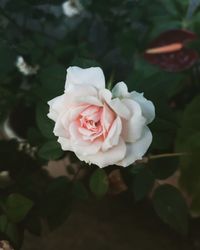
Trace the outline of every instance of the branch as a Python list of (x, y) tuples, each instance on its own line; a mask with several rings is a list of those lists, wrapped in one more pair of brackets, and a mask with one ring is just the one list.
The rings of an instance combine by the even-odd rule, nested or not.
[(192, 153), (185, 152), (182, 152), (178, 153), (166, 153), (154, 155), (152, 155), (145, 157), (142, 159), (137, 161), (137, 163), (147, 163), (151, 160), (159, 159), (162, 158), (177, 157), (190, 155)]

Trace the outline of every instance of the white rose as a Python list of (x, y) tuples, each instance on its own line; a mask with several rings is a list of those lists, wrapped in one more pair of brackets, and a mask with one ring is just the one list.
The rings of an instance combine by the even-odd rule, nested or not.
[(113, 164), (126, 167), (138, 160), (145, 154), (152, 141), (152, 135), (147, 125), (155, 118), (155, 109), (153, 103), (149, 101), (141, 94), (134, 91), (129, 93), (126, 84), (122, 82), (117, 83), (115, 87), (111, 91), (105, 88), (105, 80), (103, 72), (100, 67), (93, 67), (85, 69), (77, 67), (68, 67), (64, 94), (55, 98), (48, 102), (50, 109), (48, 117), (55, 121), (54, 134), (58, 136), (58, 140), (63, 150), (69, 150), (74, 152), (80, 160), (97, 165), (102, 168)]

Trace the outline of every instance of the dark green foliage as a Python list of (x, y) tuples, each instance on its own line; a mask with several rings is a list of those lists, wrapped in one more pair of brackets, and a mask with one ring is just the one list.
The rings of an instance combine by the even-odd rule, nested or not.
[(51, 181), (48, 186), (44, 193), (44, 195), (41, 200), (41, 211), (43, 215), (47, 220), (50, 229), (53, 229), (57, 227), (65, 221), (69, 214), (71, 203), (71, 184), (65, 177), (60, 177)]
[(32, 207), (33, 206), (33, 202), (29, 199), (19, 194), (10, 194), (7, 199), (4, 206), (5, 212), (7, 215), (10, 221), (14, 223), (17, 223), (24, 219), (27, 214)]
[[(26, 229), (39, 236), (41, 232), (41, 220), (46, 219), (51, 229), (58, 227), (69, 215), (72, 202), (79, 199), (86, 200), (89, 196), (89, 188), (96, 197), (101, 197), (109, 193), (109, 178), (107, 172), (101, 169), (93, 170), (94, 166), (88, 167), (88, 174), (86, 180), (77, 180), (76, 172), (73, 164), (79, 164), (83, 165), (73, 153), (66, 153), (70, 160), (69, 174), (75, 177), (71, 181), (63, 177), (51, 179), (41, 167), (49, 160), (57, 160), (65, 156), (53, 133), (54, 123), (47, 116), (49, 107), (46, 102), (63, 93), (67, 67), (74, 65), (82, 67), (100, 66), (104, 70), (107, 84), (111, 79), (113, 85), (120, 81), (125, 81), (130, 91), (144, 92), (144, 96), (152, 101), (156, 108), (156, 118), (150, 126), (153, 136), (153, 141), (147, 155), (163, 154), (176, 152), (189, 153), (184, 156), (177, 157), (150, 159), (146, 162), (122, 170), (126, 180), (137, 201), (147, 197), (156, 181), (168, 179), (179, 168), (181, 172), (180, 183), (193, 198), (192, 209), (196, 213), (200, 212), (200, 172), (199, 168), (200, 136), (200, 77), (199, 62), (188, 70), (177, 73), (168, 73), (146, 62), (143, 57), (145, 51), (159, 34), (170, 29), (186, 29), (195, 33), (200, 37), (200, 6), (199, 1), (177, 0), (157, 0), (153, 1), (145, 0), (103, 0), (99, 1), (91, 0), (80, 0), (84, 10), (78, 15), (70, 18), (63, 15), (61, 5), (64, 0), (7, 0), (4, 6), (4, 1), (0, 1), (0, 120), (2, 127), (6, 118), (15, 112), (13, 121), (17, 123), (25, 138), (25, 146), (20, 149), (18, 141), (0, 141), (0, 171), (9, 171), (10, 179), (4, 187), (0, 177), (0, 195), (1, 199), (0, 232), (13, 242), (15, 246), (20, 247), (23, 231)], [(157, 187), (153, 197), (153, 204), (157, 213), (163, 221), (182, 234), (187, 233), (187, 208), (181, 195), (176, 189), (168, 185)], [(28, 64), (33, 66), (40, 65), (37, 74), (27, 76), (20, 73), (15, 64), (18, 56), (23, 56)], [(27, 115), (20, 116), (17, 110), (19, 104), (31, 111), (31, 126), (26, 121)], [(200, 53), (199, 40), (186, 45)]]
[(73, 195), (75, 199), (87, 200), (89, 197), (88, 191), (87, 190), (85, 186), (82, 182), (77, 181), (77, 182), (74, 183), (72, 194)]
[(167, 158), (161, 158), (150, 161), (148, 165), (150, 169), (154, 175), (156, 179), (162, 180), (167, 178), (171, 176), (177, 169), (179, 165), (179, 158), (177, 157), (171, 157)]
[(40, 131), (45, 138), (51, 139), (55, 138), (52, 132), (53, 130), (54, 125), (53, 121), (52, 121), (47, 117), (48, 109), (48, 105), (43, 103), (38, 103), (38, 104), (36, 108), (36, 119), (37, 125), (40, 130)]
[(42, 158), (46, 160), (55, 160), (59, 158), (63, 155), (63, 152), (60, 146), (61, 145), (57, 143), (59, 142), (53, 141), (49, 141), (42, 145), (43, 146), (39, 149), (38, 154), (41, 158)]
[(94, 171), (95, 172), (91, 175), (90, 182), (90, 188), (93, 193), (98, 197), (100, 197), (106, 194), (108, 190), (108, 185), (109, 187), (107, 176), (104, 170), (100, 169), (98, 169)]
[(135, 196), (136, 201), (138, 201), (144, 198), (151, 190), (154, 184), (155, 180), (155, 178), (152, 173), (148, 168), (142, 168), (135, 176), (133, 186), (134, 198)]
[(183, 235), (187, 234), (188, 230), (188, 211), (186, 203), (180, 192), (174, 187), (169, 185), (160, 185), (155, 191), (153, 197), (153, 203), (155, 210), (160, 218), (167, 224), (173, 228), (178, 232), (183, 234)]
[(199, 162), (200, 158), (199, 154), (200, 150), (200, 115), (199, 111), (200, 105), (200, 97), (198, 94), (193, 100), (186, 108), (184, 112), (181, 125), (176, 142), (177, 147), (177, 151), (187, 152), (189, 153), (182, 157), (181, 162), (181, 168), (182, 172), (181, 179), (181, 184), (192, 194), (194, 198), (192, 206), (192, 209), (196, 212), (200, 211), (200, 205), (199, 207), (200, 198), (199, 193), (200, 195), (200, 179)]

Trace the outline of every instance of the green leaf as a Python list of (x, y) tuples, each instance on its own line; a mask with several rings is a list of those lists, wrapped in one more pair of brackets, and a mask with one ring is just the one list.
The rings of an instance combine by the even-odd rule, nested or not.
[[(154, 121), (150, 124), (150, 128), (153, 134), (153, 142), (151, 146), (152, 149), (157, 149), (161, 150), (162, 149), (164, 150), (170, 148), (172, 144), (173, 145), (175, 133), (176, 133), (177, 125), (175, 122), (176, 121), (171, 121), (170, 118), (165, 117), (165, 119), (159, 117), (158, 113)], [(161, 114), (163, 115), (166, 112), (161, 110), (160, 113)], [(161, 102), (160, 104), (156, 104), (161, 106)]]
[(162, 3), (164, 8), (166, 8), (166, 9), (172, 17), (180, 18), (181, 20), (181, 14), (180, 3), (182, 4), (183, 1), (180, 1), (180, 2), (176, 0), (168, 2), (167, 2), (163, 0), (161, 0), (161, 4)]
[[(129, 90), (135, 90), (139, 92), (144, 92), (145, 97), (153, 102), (156, 108), (156, 117), (154, 121), (150, 124), (150, 128), (152, 132), (153, 136), (153, 142), (150, 149), (157, 150), (163, 149), (166, 150), (171, 150), (172, 145), (173, 147), (174, 140), (178, 126), (175, 115), (169, 106), (168, 93), (175, 83), (181, 81), (181, 77), (179, 75), (171, 74), (166, 74), (166, 72), (161, 72), (157, 69), (147, 66), (142, 60), (136, 61), (136, 70), (132, 72), (127, 80), (129, 86)], [(159, 97), (162, 96), (162, 98)]]
[(187, 142), (191, 136), (192, 136), (200, 132), (200, 115), (199, 111), (200, 105), (200, 95), (198, 96), (196, 96), (193, 100), (186, 108), (184, 112), (183, 117), (181, 123), (181, 128), (179, 129), (177, 138), (176, 143), (177, 150), (185, 150), (183, 149), (187, 148)]
[(3, 215), (0, 216), (0, 232), (5, 232), (8, 222), (7, 216), (3, 214)]
[(149, 161), (148, 165), (156, 179), (158, 179), (162, 180), (167, 178), (171, 176), (177, 169), (179, 165), (179, 158), (177, 157), (165, 157), (167, 158), (162, 158), (151, 160)]
[(157, 131), (151, 130), (153, 135), (153, 141), (150, 147), (151, 149), (168, 150), (173, 144), (174, 140), (174, 136), (173, 136), (169, 133), (162, 131)]
[(179, 130), (178, 129), (178, 134), (176, 140), (176, 152), (188, 152), (189, 154), (181, 157), (180, 168), (181, 172), (180, 181), (181, 185), (192, 195), (194, 201), (193, 208), (197, 212), (198, 208), (200, 212), (200, 207), (198, 206), (200, 197), (200, 170), (199, 166), (200, 158), (199, 151), (200, 153), (200, 115), (199, 111), (200, 107), (200, 95), (197, 95), (192, 101), (186, 108), (183, 115), (181, 122), (181, 126)]
[(20, 238), (19, 231), (16, 225), (12, 223), (8, 223), (7, 227), (4, 233), (6, 234), (11, 242), (14, 242), (12, 243), (16, 246), (19, 246)]
[(6, 202), (6, 211), (5, 211), (10, 221), (14, 223), (17, 223), (23, 220), (26, 216), (32, 207), (33, 206), (33, 202), (31, 200), (20, 194), (14, 193), (16, 194), (10, 194), (7, 199)]
[(43, 136), (49, 139), (55, 138), (54, 133), (53, 135), (54, 122), (47, 117), (47, 114), (49, 109), (47, 104), (42, 103), (38, 103), (37, 107), (36, 108), (36, 119), (37, 125), (41, 132)]
[(93, 67), (97, 66), (96, 67), (100, 66), (99, 63), (94, 60), (87, 59), (85, 58), (75, 57), (72, 62), (71, 64), (74, 65), (76, 65), (83, 68)]
[(65, 80), (66, 75), (66, 71), (65, 67), (59, 64), (51, 64), (46, 67), (42, 68), (39, 72), (37, 77), (38, 77), (40, 82), (42, 83), (42, 86), (40, 86), (42, 92), (38, 93), (42, 100), (49, 100), (57, 96), (62, 94), (64, 90)]
[(43, 146), (39, 149), (38, 154), (41, 158), (42, 158), (46, 160), (55, 160), (59, 158), (63, 155), (63, 152), (61, 148), (59, 143), (56, 141), (49, 141), (42, 145)]
[(188, 19), (192, 18), (192, 17), (198, 9), (200, 5), (200, 1), (198, 0), (189, 0), (189, 3), (187, 4), (189, 4), (187, 12), (187, 17)]
[(41, 204), (42, 213), (47, 219), (49, 227), (53, 230), (65, 222), (65, 221), (69, 215), (71, 204), (71, 184), (67, 178), (65, 177), (59, 177), (54, 179), (50, 182), (48, 187), (42, 199)]
[(107, 176), (104, 170), (102, 169), (98, 169), (96, 170), (95, 170), (90, 179), (90, 183), (89, 183), (91, 191), (98, 197), (105, 195), (108, 190), (109, 185)]
[(27, 137), (28, 141), (31, 145), (36, 146), (40, 145), (43, 140), (44, 139), (42, 135), (38, 129), (33, 127), (30, 127), (28, 130)]
[(13, 108), (13, 101), (15, 97), (14, 96), (6, 87), (0, 86), (0, 111), (1, 109), (0, 116), (0, 122), (4, 122), (8, 115), (10, 109)]
[(136, 201), (138, 201), (144, 198), (152, 189), (155, 179), (151, 171), (147, 168), (143, 168), (139, 173), (135, 175), (133, 186), (133, 190)]
[(88, 192), (86, 188), (83, 183), (82, 184), (79, 180), (78, 182), (74, 183), (73, 190), (73, 196), (78, 199), (85, 200), (87, 200), (89, 197)]
[(168, 185), (160, 185), (155, 191), (152, 199), (154, 208), (159, 217), (167, 224), (175, 230), (180, 233), (184, 235), (187, 234), (188, 230), (188, 209), (186, 203), (181, 194), (175, 187)]
[(0, 218), (0, 231), (1, 233), (6, 235), (11, 242), (16, 246), (20, 245), (19, 244), (19, 233), (18, 229), (16, 225), (10, 222), (9, 221), (6, 215), (1, 215)]
[(27, 218), (25, 224), (26, 222), (26, 228), (30, 233), (35, 235), (37, 236), (41, 236), (42, 229), (42, 225), (41, 220), (39, 216), (35, 214), (29, 214), (31, 215)]
[(85, 7), (88, 7), (90, 4), (91, 6), (92, 0), (80, 0), (81, 5)]
[(8, 73), (12, 70), (14, 69), (15, 65), (16, 56), (14, 52), (6, 45), (2, 43), (0, 43), (0, 75), (4, 75)]
[(144, 164), (138, 164), (134, 166), (132, 165), (127, 167), (127, 169), (130, 174), (131, 175), (135, 175), (139, 173), (140, 173), (140, 171), (144, 169), (145, 167), (146, 169), (146, 165)]

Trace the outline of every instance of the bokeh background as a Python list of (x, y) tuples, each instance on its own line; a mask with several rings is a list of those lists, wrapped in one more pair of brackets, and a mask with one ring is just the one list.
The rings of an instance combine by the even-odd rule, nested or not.
[[(0, 148), (0, 240), (8, 240), (15, 249), (34, 250), (38, 249), (107, 250), (154, 250), (167, 249), (174, 250), (200, 250), (200, 222), (198, 218), (200, 211), (200, 169), (199, 165), (200, 139), (200, 66), (199, 62), (200, 34), (200, 0), (100, 0), (69, 0), (65, 2), (61, 0), (0, 0), (0, 121), (1, 125)], [(147, 156), (160, 155), (164, 156), (122, 169), (111, 166), (105, 170), (98, 170), (97, 166), (89, 167), (78, 160), (73, 153), (62, 151), (53, 133), (53, 123), (47, 118), (48, 108), (47, 101), (63, 93), (66, 71), (69, 66), (79, 66), (83, 68), (95, 66), (100, 66), (104, 72), (109, 86), (121, 81), (126, 82), (130, 91), (144, 92), (145, 97), (153, 101), (156, 108), (156, 120), (150, 125), (153, 135), (153, 142)], [(156, 53), (148, 53), (149, 49), (162, 47), (166, 48)]]

